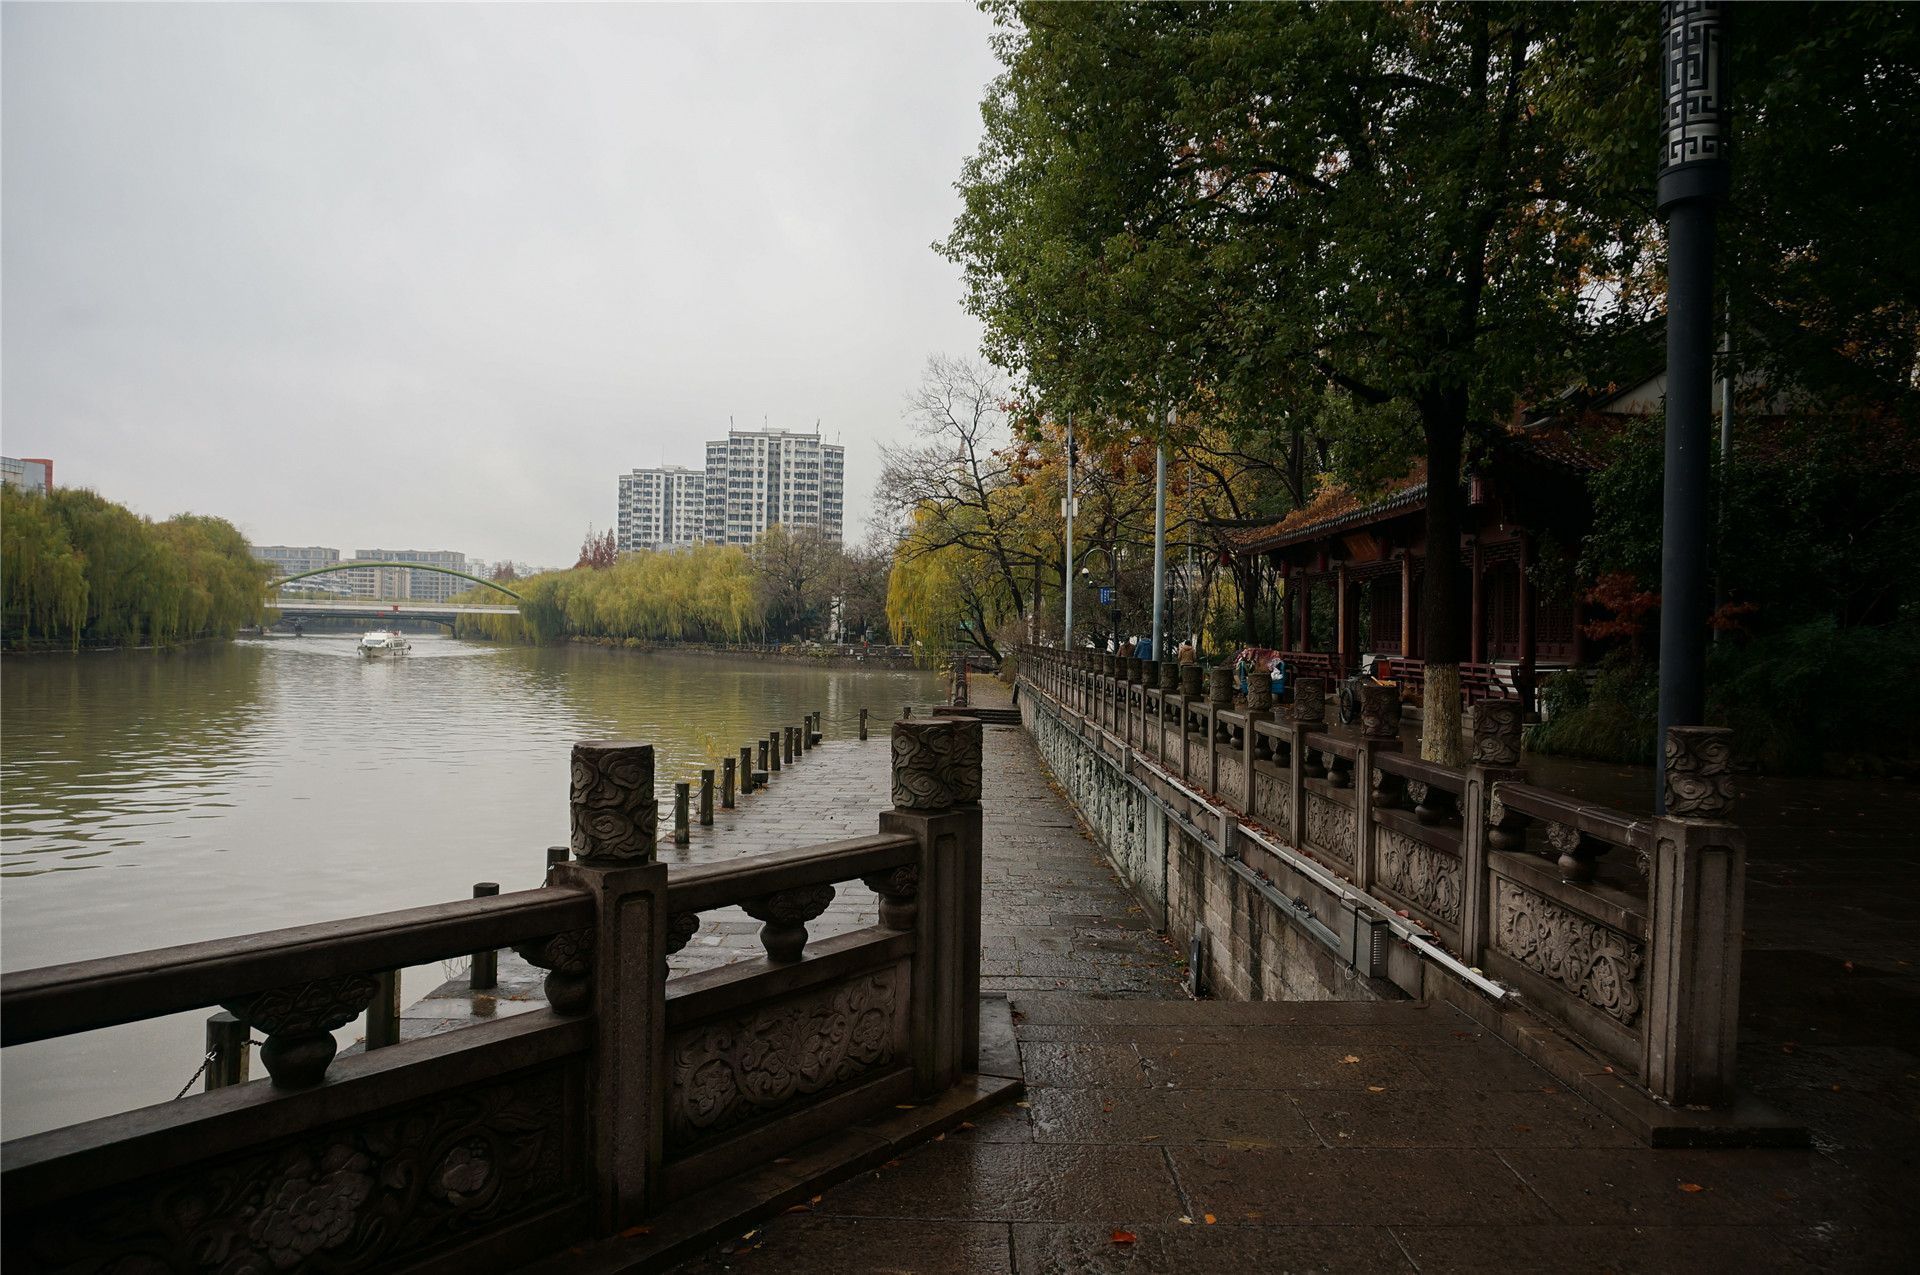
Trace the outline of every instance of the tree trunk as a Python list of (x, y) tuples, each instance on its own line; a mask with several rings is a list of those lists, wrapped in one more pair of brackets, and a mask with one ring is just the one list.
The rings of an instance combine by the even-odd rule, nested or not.
[(1445, 765), (1462, 765), (1466, 755), (1462, 737), (1459, 663), (1462, 657), (1458, 632), (1459, 594), (1456, 565), (1459, 551), (1462, 498), (1458, 480), (1468, 407), (1465, 390), (1445, 392), (1421, 401), (1420, 408), (1427, 445), (1426, 545), (1428, 562), (1423, 589), (1422, 639), (1425, 664), (1421, 758)]

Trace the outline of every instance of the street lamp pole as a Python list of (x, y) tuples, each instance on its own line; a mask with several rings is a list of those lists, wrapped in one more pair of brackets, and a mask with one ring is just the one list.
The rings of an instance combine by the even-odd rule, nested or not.
[(1066, 422), (1066, 494), (1063, 512), (1065, 521), (1064, 619), (1062, 645), (1063, 650), (1071, 650), (1073, 645), (1073, 623), (1074, 561), (1072, 532), (1074, 509), (1074, 443), (1072, 415), (1069, 411)]
[(1171, 430), (1174, 419), (1173, 407), (1168, 406), (1166, 426), (1156, 447), (1155, 522), (1152, 569), (1153, 573), (1151, 637), (1151, 658), (1164, 661), (1165, 655), (1162, 647), (1165, 565), (1167, 435)]
[[(1662, 85), (1663, 132), (1657, 195), (1668, 238), (1667, 365), (1658, 713), (1659, 747), (1664, 749), (1669, 726), (1702, 724), (1705, 706), (1705, 661), (1710, 601), (1707, 542), (1712, 431), (1712, 287), (1716, 210), (1730, 186), (1724, 37), (1728, 6), (1720, 0), (1662, 0)], [(1664, 813), (1663, 769), (1655, 758), (1655, 812)]]

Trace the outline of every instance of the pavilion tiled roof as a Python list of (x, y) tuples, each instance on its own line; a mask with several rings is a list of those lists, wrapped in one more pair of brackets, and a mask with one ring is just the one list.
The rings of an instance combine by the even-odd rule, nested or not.
[[(1225, 534), (1237, 553), (1265, 552), (1404, 513), (1424, 506), (1427, 490), (1425, 462), (1419, 462), (1400, 478), (1389, 483), (1383, 492), (1366, 499), (1336, 481), (1325, 481), (1306, 505), (1271, 523), (1229, 529)], [(1495, 441), (1495, 450), (1506, 450), (1575, 472), (1593, 472), (1605, 467), (1604, 458), (1562, 426), (1513, 429)]]

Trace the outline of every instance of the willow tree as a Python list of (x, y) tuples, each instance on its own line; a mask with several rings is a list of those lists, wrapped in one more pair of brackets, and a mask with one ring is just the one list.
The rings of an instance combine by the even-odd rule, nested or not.
[[(1581, 131), (1559, 127), (1567, 77), (1605, 57), (1622, 86), (1652, 76), (1652, 41), (1618, 50), (1580, 46), (1577, 7), (1546, 4), (1057, 5), (995, 0), (1004, 73), (983, 105), (986, 135), (960, 182), (967, 206), (944, 248), (965, 267), (972, 309), (988, 324), (990, 353), (1064, 393), (1093, 399), (1160, 366), (1240, 400), (1308, 401), (1327, 390), (1347, 397), (1370, 440), (1399, 418), (1410, 422), (1404, 450), (1430, 474), (1426, 518), (1432, 552), (1447, 555), (1461, 534), (1463, 461), (1530, 385), (1559, 385), (1571, 353), (1604, 317), (1605, 281), (1633, 270), (1646, 241), (1644, 213), (1618, 190), (1587, 183)], [(1428, 662), (1425, 756), (1458, 759), (1461, 601), (1454, 571), (1426, 572), (1422, 630)]]

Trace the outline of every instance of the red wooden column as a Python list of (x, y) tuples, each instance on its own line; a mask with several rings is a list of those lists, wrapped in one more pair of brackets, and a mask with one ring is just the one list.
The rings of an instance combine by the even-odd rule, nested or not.
[(1413, 618), (1414, 579), (1412, 550), (1403, 550), (1401, 562), (1401, 582), (1400, 652), (1401, 658), (1410, 660), (1415, 658)]
[(1280, 650), (1285, 651), (1292, 650), (1293, 614), (1293, 599), (1292, 595), (1296, 582), (1295, 577), (1287, 573), (1284, 565), (1280, 567), (1281, 574), (1282, 604), (1279, 608), (1282, 627), (1280, 637)]
[(1354, 666), (1352, 624), (1354, 608), (1351, 603), (1350, 588), (1347, 566), (1343, 560), (1336, 568), (1336, 639), (1335, 644), (1339, 666), (1339, 671), (1343, 674)]
[(1518, 605), (1518, 636), (1521, 655), (1518, 679), (1524, 710), (1531, 711), (1534, 707), (1534, 689), (1536, 685), (1536, 626), (1534, 621), (1535, 591), (1529, 577), (1531, 561), (1531, 534), (1523, 532), (1520, 536), (1516, 585)]
[(1469, 662), (1483, 664), (1487, 661), (1485, 626), (1484, 577), (1482, 554), (1479, 539), (1475, 537), (1470, 550), (1470, 627)]

